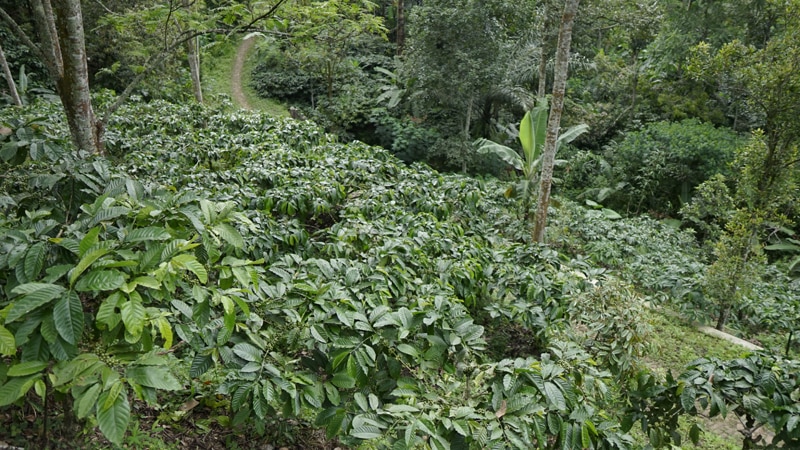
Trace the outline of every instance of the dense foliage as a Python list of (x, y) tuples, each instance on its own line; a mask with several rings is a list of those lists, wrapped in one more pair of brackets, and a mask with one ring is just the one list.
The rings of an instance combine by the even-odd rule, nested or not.
[[(680, 290), (693, 274), (672, 270), (681, 263), (659, 250), (689, 237), (645, 222), (609, 219), (602, 212), (564, 203), (553, 227), (560, 250), (531, 245), (514, 201), (504, 197), (505, 183), (440, 174), (422, 165), (405, 166), (381, 148), (339, 143), (309, 123), (156, 102), (130, 105), (107, 132), (114, 161), (70, 153), (57, 117), (46, 104), (6, 122), (16, 127), (6, 143), (2, 233), (2, 349), (5, 359), (0, 398), (5, 407), (56, 397), (79, 418), (92, 417), (109, 441), (122, 443), (136, 401), (161, 409), (193, 399), (209, 409), (219, 409), (226, 426), (254, 426), (263, 434), (269, 417), (305, 417), (351, 446), (367, 439), (396, 447), (465, 445), (558, 448), (630, 448), (634, 440), (624, 432), (624, 380), (642, 369), (638, 362), (649, 329), (638, 323), (642, 300), (632, 286), (649, 286), (657, 297)], [(595, 264), (613, 269), (629, 263), (641, 268), (628, 286)], [(527, 347), (502, 345), (510, 328), (519, 327), (532, 337)], [(793, 436), (793, 412), (784, 420), (770, 424)], [(44, 414), (52, 414), (53, 403), (44, 402)]]
[[(529, 218), (538, 179), (552, 54), (562, 3), (549, 0), (524, 3), (433, 0), (421, 4), (343, 0), (304, 2), (109, 2), (86, 5), (84, 25), (103, 38), (88, 45), (92, 83), (126, 92), (97, 92), (83, 104), (109, 114), (80, 128), (69, 105), (62, 73), (38, 62), (12, 21), (33, 36), (26, 6), (0, 0), (0, 34), (24, 107), (0, 109), (0, 419), (0, 439), (19, 442), (32, 438), (27, 422), (33, 422), (42, 445), (49, 445), (55, 422), (69, 438), (82, 436), (100, 446), (144, 447), (137, 433), (143, 419), (182, 428), (193, 413), (204, 418), (197, 429), (252, 431), (261, 438), (301, 446), (295, 431), (305, 426), (335, 446), (370, 448), (463, 448), (616, 449), (701, 445), (706, 418), (732, 414), (740, 420), (743, 448), (794, 448), (800, 445), (800, 388), (797, 380), (800, 297), (797, 194), (799, 182), (798, 0), (740, 3), (728, 1), (582, 2), (576, 27), (560, 150), (546, 246), (531, 242)], [(252, 83), (258, 94), (287, 103), (295, 120), (232, 110), (224, 99), (203, 107), (196, 51), (225, 44), (224, 33), (251, 32), (258, 40)], [(648, 357), (657, 338), (649, 319), (661, 311), (716, 326), (759, 343), (766, 349), (723, 361), (712, 353), (668, 370)], [(75, 139), (75, 129), (100, 134), (91, 149)], [(190, 84), (199, 103), (167, 103), (187, 100)]]

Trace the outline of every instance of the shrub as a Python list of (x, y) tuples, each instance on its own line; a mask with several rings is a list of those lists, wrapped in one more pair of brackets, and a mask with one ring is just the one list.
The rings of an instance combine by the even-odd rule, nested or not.
[(716, 173), (729, 174), (728, 165), (733, 159), (735, 149), (743, 142), (739, 136), (729, 130), (702, 123), (693, 118), (679, 122), (658, 122), (647, 125), (642, 130), (629, 133), (620, 144), (609, 148), (606, 152), (605, 158), (613, 168), (612, 185), (624, 183), (624, 188), (618, 190), (609, 198), (607, 206), (617, 210), (638, 213), (650, 211), (660, 214), (675, 215), (682, 204), (688, 202), (697, 186)]

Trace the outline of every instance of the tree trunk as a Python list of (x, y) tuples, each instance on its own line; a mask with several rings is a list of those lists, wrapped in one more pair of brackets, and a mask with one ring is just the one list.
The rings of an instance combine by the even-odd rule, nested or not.
[(544, 40), (541, 45), (540, 52), (540, 57), (538, 71), (538, 83), (537, 98), (544, 98), (546, 91), (546, 73), (547, 59), (546, 46)]
[(198, 103), (203, 103), (203, 94), (200, 73), (200, 63), (198, 47), (199, 45), (199, 38), (196, 38), (186, 41), (186, 46), (188, 61), (192, 83), (193, 91), (195, 98)]
[(547, 4), (550, 2), (543, 2), (543, 7), (542, 17), (541, 36), (538, 71), (538, 81), (537, 98), (544, 98), (546, 94), (547, 74), (547, 63), (548, 51), (551, 34), (551, 28), (554, 22), (550, 20), (550, 16), (549, 12), (551, 7)]
[[(192, 85), (193, 93), (195, 98), (198, 103), (203, 103), (203, 94), (202, 90), (200, 66), (199, 45), (199, 36), (186, 41), (185, 44)], [(191, 0), (183, 0), (182, 4), (184, 8), (190, 9), (192, 5)]]
[(62, 55), (63, 72), (56, 80), (57, 91), (64, 107), (73, 141), (77, 148), (92, 153), (102, 153), (100, 142), (99, 129), (92, 105), (88, 80), (89, 79), (80, 0), (55, 0), (53, 11), (55, 16), (45, 17), (48, 21), (55, 20), (58, 41)]
[(22, 106), (22, 102), (16, 87), (12, 74), (5, 56), (1, 44), (0, 47), (0, 64), (2, 67), (3, 72), (7, 80), (10, 96), (12, 97), (13, 103), (17, 106)]
[(580, 0), (566, 0), (565, 8), (562, 17), (558, 40), (554, 73), (553, 94), (544, 147), (537, 209), (534, 220), (533, 240), (543, 244), (548, 212), (557, 139), (564, 102), (573, 24)]
[(465, 121), (463, 133), (464, 135), (463, 140), (462, 169), (462, 173), (467, 174), (467, 164), (468, 152), (470, 149), (470, 130), (472, 110), (472, 98), (468, 102)]
[(397, 0), (396, 21), (396, 51), (397, 55), (401, 55), (403, 51), (405, 43), (405, 21), (404, 0)]

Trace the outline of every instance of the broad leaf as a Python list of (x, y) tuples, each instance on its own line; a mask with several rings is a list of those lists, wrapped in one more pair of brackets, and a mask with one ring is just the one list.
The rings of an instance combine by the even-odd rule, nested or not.
[(220, 236), (224, 240), (236, 248), (244, 248), (244, 241), (241, 235), (235, 228), (228, 224), (224, 223), (220, 223), (213, 227), (214, 232)]
[(108, 408), (104, 408), (106, 402), (112, 394), (108, 391), (104, 391), (99, 396), (97, 403), (97, 419), (100, 430), (108, 440), (117, 445), (121, 445), (124, 436), (127, 429), (130, 418), (130, 407), (127, 396), (125, 392), (118, 393), (111, 404)]
[(562, 411), (566, 409), (567, 405), (564, 397), (562, 391), (553, 383), (548, 381), (544, 383), (544, 393), (548, 401), (552, 403), (558, 410)]
[(30, 375), (38, 373), (48, 366), (48, 363), (43, 361), (27, 361), (11, 366), (6, 374), (11, 377), (17, 377)]
[(204, 266), (199, 262), (195, 256), (188, 254), (180, 254), (171, 259), (171, 263), (179, 267), (190, 271), (195, 274), (201, 283), (205, 284), (208, 280), (208, 275)]
[(130, 232), (125, 238), (125, 242), (157, 241), (160, 241), (170, 239), (171, 235), (164, 228), (158, 227), (146, 227), (132, 230)]
[(109, 253), (111, 249), (104, 245), (98, 245), (97, 247), (87, 251), (82, 257), (79, 262), (71, 272), (69, 280), (70, 284), (73, 285), (80, 275), (99, 258)]
[(100, 383), (95, 383), (81, 394), (76, 400), (76, 414), (78, 418), (85, 418), (90, 414), (96, 403), (102, 386)]
[(252, 345), (244, 342), (236, 344), (233, 348), (233, 352), (238, 356), (247, 361), (253, 362), (260, 361), (262, 358), (263, 352), (259, 349)]
[(66, 291), (64, 287), (57, 285), (45, 283), (28, 283), (15, 287), (11, 293), (20, 294), (25, 294), (20, 298), (13, 301), (5, 321), (7, 323), (13, 322), (41, 306), (51, 302), (62, 295)]
[(27, 393), (28, 391), (41, 376), (41, 374), (37, 374), (22, 378), (12, 378), (9, 380), (2, 386), (0, 386), (0, 407), (8, 405), (15, 402)]
[(557, 139), (557, 145), (556, 149), (558, 149), (562, 143), (570, 143), (575, 139), (589, 130), (588, 125), (584, 124), (580, 124), (571, 127), (564, 131), (560, 133)]
[(82, 333), (84, 325), (84, 317), (83, 308), (80, 299), (77, 294), (73, 292), (69, 292), (56, 302), (53, 311), (53, 318), (56, 329), (61, 337), (67, 342), (74, 345), (78, 343)]
[(126, 377), (130, 380), (140, 385), (162, 390), (173, 391), (180, 390), (182, 386), (167, 367), (159, 366), (142, 366), (134, 365), (127, 368), (126, 373)]
[(119, 289), (125, 282), (125, 277), (122, 272), (115, 270), (93, 270), (82, 277), (75, 285), (75, 289), (82, 292), (91, 291), (106, 291)]
[(521, 156), (514, 150), (506, 146), (494, 142), (487, 139), (482, 138), (477, 140), (473, 143), (477, 148), (477, 152), (481, 154), (493, 154), (497, 156), (505, 162), (518, 170), (523, 170), (523, 161)]
[(11, 356), (16, 354), (16, 347), (14, 335), (7, 329), (0, 324), (0, 356)]
[(121, 305), (121, 317), (127, 331), (134, 336), (140, 336), (142, 332), (146, 315), (146, 312), (140, 298), (136, 292), (132, 292), (129, 300)]
[(30, 247), (25, 255), (24, 264), (24, 274), (27, 280), (31, 281), (35, 279), (41, 271), (43, 267), (46, 254), (46, 247), (44, 242), (39, 242)]
[(540, 98), (536, 107), (526, 113), (520, 124), (519, 138), (524, 151), (526, 165), (532, 165), (539, 157), (543, 148), (546, 135), (546, 131), (548, 114), (548, 106), (546, 98)]

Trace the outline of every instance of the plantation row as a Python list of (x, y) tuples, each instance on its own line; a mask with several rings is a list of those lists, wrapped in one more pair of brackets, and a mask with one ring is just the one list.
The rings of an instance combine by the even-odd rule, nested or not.
[[(125, 106), (106, 132), (107, 158), (69, 152), (64, 127), (52, 105), (41, 104), (2, 118), (13, 130), (0, 151), (4, 173), (0, 198), (0, 411), (17, 411), (33, 403), (52, 416), (63, 407), (98, 427), (108, 441), (124, 444), (135, 404), (143, 401), (167, 417), (193, 398), (223, 425), (254, 428), (263, 435), (276, 420), (305, 418), (345, 445), (402, 448), (631, 448), (640, 445), (628, 431), (638, 425), (653, 446), (679, 444), (678, 417), (734, 413), (777, 431), (773, 443), (800, 444), (799, 363), (763, 353), (728, 362), (711, 359), (695, 360), (680, 377), (654, 375), (639, 362), (650, 330), (641, 318), (645, 300), (661, 303), (674, 299), (690, 311), (704, 303), (698, 281), (704, 262), (691, 236), (647, 219), (620, 219), (606, 210), (585, 208), (562, 200), (550, 225), (551, 247), (533, 245), (516, 201), (505, 198), (506, 182), (438, 173), (423, 165), (406, 166), (385, 150), (355, 142), (343, 145), (311, 123), (152, 101)], [(794, 295), (787, 281), (759, 287), (770, 298)], [(525, 346), (510, 345), (501, 339), (511, 329), (523, 330)], [(699, 424), (687, 436), (695, 442), (702, 437)]]

